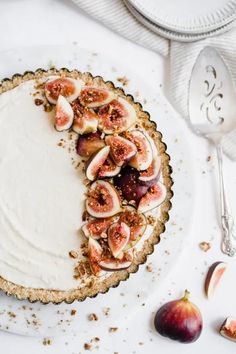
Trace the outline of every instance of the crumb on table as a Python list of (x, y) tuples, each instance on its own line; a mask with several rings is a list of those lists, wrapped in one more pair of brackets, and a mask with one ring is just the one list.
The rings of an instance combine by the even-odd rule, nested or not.
[(199, 243), (199, 246), (202, 251), (206, 252), (211, 248), (211, 244), (208, 242), (202, 241), (204, 242)]

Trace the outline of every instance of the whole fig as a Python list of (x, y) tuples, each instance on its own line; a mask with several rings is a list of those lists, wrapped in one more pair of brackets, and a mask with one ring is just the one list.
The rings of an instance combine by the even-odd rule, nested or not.
[(178, 300), (172, 301), (165, 304), (158, 310), (155, 317), (154, 322), (155, 327), (158, 333), (162, 335), (171, 339), (179, 341), (183, 343), (190, 343), (196, 341), (199, 337), (201, 333), (202, 329), (202, 317), (200, 312), (196, 305), (195, 305), (189, 301), (189, 293), (186, 289), (185, 292), (184, 297)]

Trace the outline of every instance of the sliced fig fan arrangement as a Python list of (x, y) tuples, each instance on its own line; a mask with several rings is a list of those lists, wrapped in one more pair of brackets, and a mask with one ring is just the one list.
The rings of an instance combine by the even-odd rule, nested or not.
[[(171, 188), (172, 182), (170, 175), (169, 156), (165, 153), (166, 147), (161, 140), (161, 135), (156, 129), (155, 123), (150, 120), (148, 113), (142, 110), (142, 106), (134, 101), (132, 96), (126, 95), (122, 89), (116, 87), (110, 82), (104, 82), (101, 77), (95, 77), (87, 73), (83, 74), (75, 70), (71, 72), (65, 69), (59, 70), (52, 69), (47, 72), (40, 70), (17, 77), (2, 83), (2, 93), (28, 80), (35, 80), (44, 101), (44, 110), (53, 111), (54, 127), (58, 132), (69, 131), (76, 133), (76, 151), (83, 164), (84, 180), (79, 182), (86, 184), (87, 191), (84, 197), (84, 208), (83, 215), (77, 215), (83, 219), (80, 237), (84, 238), (83, 246), (85, 251), (82, 260), (77, 261), (84, 265), (82, 277), (90, 280), (85, 286), (67, 291), (25, 288), (13, 284), (2, 279), (0, 285), (2, 289), (21, 298), (58, 303), (62, 301), (70, 302), (76, 299), (82, 300), (88, 296), (94, 296), (100, 292), (106, 292), (110, 287), (118, 285), (120, 281), (128, 278), (129, 274), (138, 270), (138, 266), (146, 261), (146, 256), (153, 251), (153, 245), (159, 241), (159, 236), (164, 230), (164, 224), (168, 219), (168, 212), (171, 206), (170, 200), (172, 196)], [(41, 102), (35, 100), (38, 109), (42, 109)]]

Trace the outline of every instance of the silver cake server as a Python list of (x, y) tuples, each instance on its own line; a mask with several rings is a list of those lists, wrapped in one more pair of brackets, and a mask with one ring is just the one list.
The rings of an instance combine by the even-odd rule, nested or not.
[(236, 251), (232, 240), (236, 238), (234, 228), (234, 220), (230, 212), (228, 200), (224, 181), (223, 170), (223, 156), (221, 144), (222, 137), (236, 127), (236, 96), (231, 76), (225, 63), (217, 51), (211, 47), (205, 47), (199, 55), (194, 66), (192, 73), (189, 90), (189, 107), (190, 127), (198, 134), (210, 140), (216, 146), (219, 169), (221, 208), (221, 222), (223, 235), (221, 248), (223, 253), (233, 257)]

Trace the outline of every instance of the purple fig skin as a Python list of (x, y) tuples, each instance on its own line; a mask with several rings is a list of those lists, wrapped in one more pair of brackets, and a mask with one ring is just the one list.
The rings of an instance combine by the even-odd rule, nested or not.
[(139, 172), (135, 169), (131, 167), (127, 166), (126, 167), (122, 169), (120, 173), (114, 179), (114, 183), (121, 191), (124, 198), (128, 201), (134, 200), (134, 201), (138, 204), (141, 198), (146, 194), (148, 190), (148, 186), (144, 185), (141, 184), (139, 180)]
[(105, 146), (105, 144), (104, 140), (101, 139), (101, 134), (98, 132), (94, 133), (90, 133), (82, 135), (79, 136), (76, 147), (77, 154), (83, 157), (89, 158), (90, 156)]
[(189, 292), (185, 290), (185, 295), (182, 299), (169, 302), (163, 305), (157, 312), (154, 320), (154, 324), (157, 331), (160, 334), (171, 339), (176, 340), (182, 343), (191, 343), (197, 340), (201, 334), (202, 328), (202, 317), (200, 312), (196, 305), (195, 305), (188, 300)]

